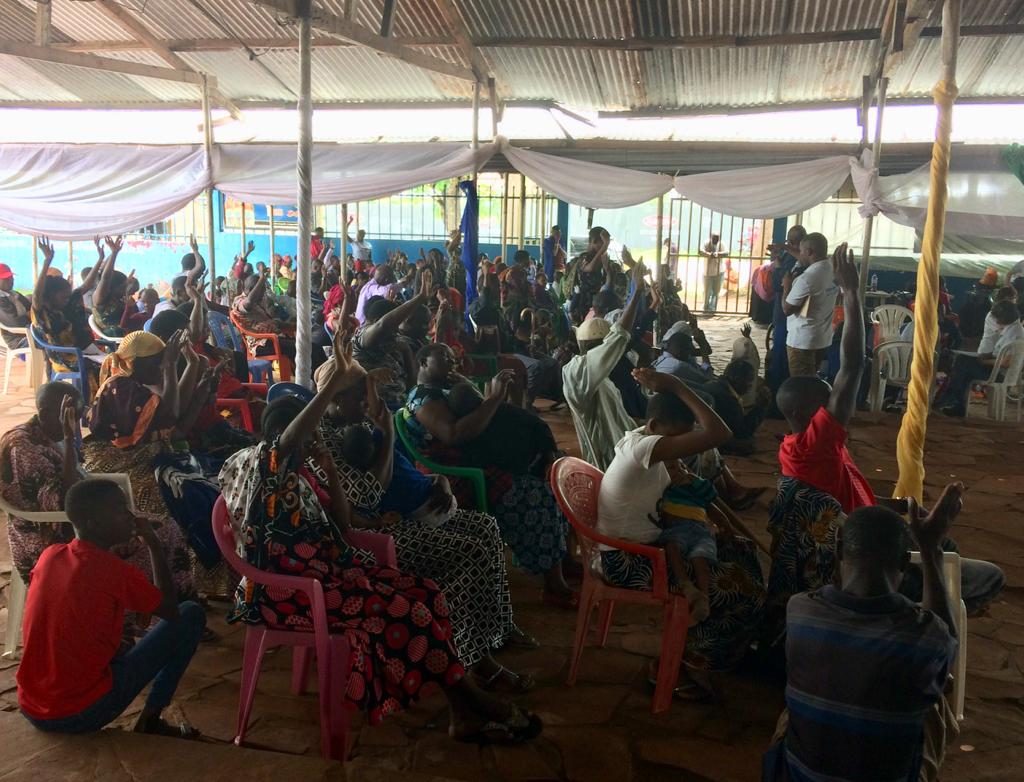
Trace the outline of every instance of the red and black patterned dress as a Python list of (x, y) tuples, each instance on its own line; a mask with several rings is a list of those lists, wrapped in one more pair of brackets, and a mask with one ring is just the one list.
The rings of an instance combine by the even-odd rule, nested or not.
[[(374, 565), (372, 556), (350, 546), (321, 504), (303, 474), (279, 464), (276, 444), (261, 443), (231, 456), (220, 473), (222, 491), (234, 523), (240, 554), (250, 563), (267, 572), (318, 579), (323, 585), (329, 626), (333, 633), (345, 633), (353, 651), (353, 665), (346, 694), (350, 703), (364, 711), (372, 725), (414, 701), (428, 682), (451, 686), (464, 676), (464, 667), (453, 644), (448, 606), (442, 590), (432, 581)], [(249, 584), (243, 579), (236, 594), (236, 608), (228, 620), (261, 623), (277, 628), (313, 629), (307, 598), (301, 593)]]

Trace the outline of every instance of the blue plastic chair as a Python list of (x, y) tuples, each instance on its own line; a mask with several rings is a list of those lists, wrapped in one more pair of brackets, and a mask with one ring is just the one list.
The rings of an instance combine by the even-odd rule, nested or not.
[(149, 318), (143, 325), (143, 330), (148, 333), (151, 333), (151, 329), (153, 318)]
[(302, 385), (291, 382), (279, 382), (271, 385), (266, 396), (268, 405), (277, 399), (289, 396), (293, 396), (308, 404), (315, 396), (314, 392)]
[[(215, 344), (218, 348), (232, 350), (236, 352), (246, 353), (241, 337), (228, 317), (212, 310), (207, 313), (209, 326)], [(265, 359), (249, 358), (248, 363), (251, 382), (272, 385), (274, 381), (273, 376), (273, 366), (271, 361)]]
[[(73, 347), (69, 347), (51, 344), (45, 341), (37, 327), (34, 323), (28, 330), (31, 339), (39, 349), (43, 350), (46, 355), (45, 369), (47, 382), (56, 381), (69, 382), (78, 388), (82, 396), (84, 405), (88, 405), (90, 400), (90, 387), (86, 369), (88, 360), (80, 349)], [(55, 353), (74, 356), (79, 369), (75, 371), (63, 371), (55, 372), (50, 360), (50, 355)]]

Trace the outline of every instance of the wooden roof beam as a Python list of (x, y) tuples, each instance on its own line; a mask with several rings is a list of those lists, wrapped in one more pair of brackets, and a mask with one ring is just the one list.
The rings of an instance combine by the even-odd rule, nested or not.
[(52, 15), (52, 8), (50, 0), (37, 0), (36, 11), (35, 44), (39, 46), (50, 46), (52, 37), (52, 27), (51, 23)]
[(468, 28), (460, 12), (452, 0), (436, 0), (438, 8), (445, 18), (455, 43), (463, 55), (470, 64), (478, 82), (485, 85), (490, 77), (490, 68), (477, 47), (471, 39)]
[[(197, 73), (189, 64), (174, 52), (125, 6), (110, 0), (93, 0), (93, 5), (116, 24), (145, 45), (172, 68), (184, 72)], [(218, 90), (213, 90), (214, 95), (234, 119), (241, 119), (241, 111), (228, 97)]]
[[(76, 53), (50, 47), (43, 47), (18, 41), (0, 40), (0, 54), (26, 59), (87, 68), (126, 75), (160, 79), (197, 85), (201, 85), (204, 76), (193, 72), (110, 59), (89, 54)], [(216, 84), (216, 78), (208, 77), (211, 84)]]
[[(419, 52), (376, 34), (366, 28), (320, 9), (314, 8), (312, 23), (313, 27), (321, 31), (350, 41), (382, 54), (402, 61), (414, 66), (454, 78), (470, 81), (477, 81), (473, 71), (439, 58)], [(256, 4), (294, 17), (296, 9), (294, 0), (253, 0)]]

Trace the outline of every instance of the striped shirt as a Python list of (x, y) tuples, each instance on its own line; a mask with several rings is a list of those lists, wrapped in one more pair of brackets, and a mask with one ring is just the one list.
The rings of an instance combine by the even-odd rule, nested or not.
[(787, 680), (786, 699), (790, 718), (783, 750), (789, 779), (795, 782), (904, 782), (918, 779), (925, 715), (941, 696), (958, 644), (939, 617), (897, 593), (868, 598), (856, 597), (831, 585), (815, 591), (794, 596), (787, 605)]

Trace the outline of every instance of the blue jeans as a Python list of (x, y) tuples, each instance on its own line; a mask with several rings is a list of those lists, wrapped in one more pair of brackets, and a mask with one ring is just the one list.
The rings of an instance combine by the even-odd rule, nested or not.
[(679, 545), (683, 557), (689, 560), (696, 558), (703, 558), (712, 563), (717, 563), (717, 546), (714, 536), (706, 525), (694, 520), (676, 519), (664, 527), (655, 545), (663, 547), (670, 542), (674, 542)]
[[(1005, 584), (1005, 575), (997, 565), (986, 561), (966, 558), (961, 558), (961, 596), (968, 612), (972, 614), (982, 609), (999, 595)], [(910, 564), (905, 572), (899, 591), (914, 602), (921, 602), (923, 587), (923, 579), (919, 565)]]
[(205, 612), (199, 604), (190, 601), (179, 604), (179, 618), (176, 622), (159, 621), (131, 650), (111, 661), (112, 689), (78, 714), (57, 719), (39, 720), (26, 716), (35, 727), (48, 732), (83, 733), (98, 731), (120, 716), (142, 690), (152, 681), (152, 686), (146, 701), (146, 708), (158, 712), (169, 705), (179, 682), (194, 654), (205, 625)]
[(719, 274), (716, 275), (705, 275), (704, 302), (704, 310), (708, 312), (715, 312), (717, 309), (719, 293), (722, 285), (723, 275)]

